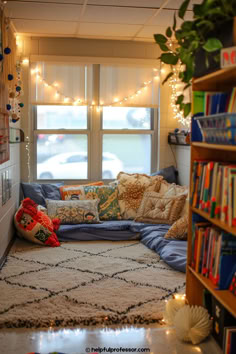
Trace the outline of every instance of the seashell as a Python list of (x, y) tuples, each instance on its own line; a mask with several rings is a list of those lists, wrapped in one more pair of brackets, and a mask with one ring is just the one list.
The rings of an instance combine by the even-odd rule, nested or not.
[(169, 325), (173, 325), (173, 322), (176, 314), (179, 310), (181, 308), (185, 305), (185, 299), (177, 299), (173, 298), (175, 299), (171, 299), (166, 303), (164, 317), (164, 321)]
[(176, 314), (174, 321), (174, 325), (176, 329), (176, 334), (178, 338), (184, 341), (188, 342), (192, 342), (194, 345), (199, 343), (203, 340), (210, 334), (212, 326), (212, 321), (210, 320), (210, 316), (207, 310), (200, 306), (192, 306), (186, 305), (180, 309)]

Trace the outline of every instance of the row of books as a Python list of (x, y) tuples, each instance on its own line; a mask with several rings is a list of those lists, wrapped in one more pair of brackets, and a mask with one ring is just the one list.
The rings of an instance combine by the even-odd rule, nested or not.
[(236, 327), (234, 326), (235, 327), (231, 326), (233, 327), (224, 327), (224, 332), (223, 353), (226, 354), (232, 354), (236, 353)]
[(193, 108), (195, 113), (203, 112), (204, 116), (222, 113), (226, 112), (231, 113), (236, 112), (236, 86), (231, 91), (227, 92), (215, 92), (197, 91), (193, 91), (193, 101), (194, 103)]
[(216, 218), (232, 227), (236, 226), (236, 165), (227, 164), (213, 161), (203, 160), (199, 161), (195, 160), (193, 163), (192, 184), (192, 189), (190, 201), (192, 206), (209, 213), (211, 218)]
[(214, 227), (210, 224), (206, 222), (197, 222), (193, 224), (192, 251), (191, 266), (195, 271), (210, 279), (220, 289), (229, 289), (231, 283), (234, 275), (236, 260), (236, 237)]

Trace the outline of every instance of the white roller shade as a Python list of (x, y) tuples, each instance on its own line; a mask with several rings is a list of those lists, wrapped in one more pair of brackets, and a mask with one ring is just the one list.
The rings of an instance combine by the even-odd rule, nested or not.
[(100, 65), (100, 104), (105, 105), (103, 106), (110, 105), (125, 106), (158, 107), (159, 84), (160, 83), (158, 71), (154, 71), (153, 68), (146, 67), (118, 66)]
[(88, 65), (71, 63), (36, 62), (31, 65), (31, 102), (39, 104), (57, 104), (66, 103), (70, 104), (78, 100), (78, 103), (87, 104), (91, 99), (91, 94), (92, 66)]

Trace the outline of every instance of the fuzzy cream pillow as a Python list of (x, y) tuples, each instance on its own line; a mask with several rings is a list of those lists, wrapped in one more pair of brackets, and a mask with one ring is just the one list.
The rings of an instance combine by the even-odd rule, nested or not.
[(181, 217), (173, 224), (164, 237), (167, 239), (171, 238), (185, 240), (187, 239), (188, 225), (188, 215), (185, 215)]
[(186, 195), (167, 197), (155, 192), (146, 192), (142, 200), (140, 207), (139, 207), (135, 221), (142, 222), (157, 224), (173, 224), (179, 217), (185, 203)]
[(162, 176), (149, 176), (145, 174), (131, 174), (120, 172), (117, 177), (118, 183), (118, 197), (121, 214), (123, 219), (134, 219), (140, 206), (143, 196), (145, 192), (153, 191), (158, 192), (160, 188), (161, 182), (163, 178)]

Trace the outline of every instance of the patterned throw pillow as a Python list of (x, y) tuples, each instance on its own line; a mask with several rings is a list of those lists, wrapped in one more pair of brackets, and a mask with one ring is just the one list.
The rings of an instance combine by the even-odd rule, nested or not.
[(187, 195), (186, 196), (185, 204), (180, 215), (180, 217), (185, 216), (183, 215), (188, 215), (189, 203), (189, 189), (187, 186), (183, 186), (177, 185), (174, 183), (171, 184), (163, 180), (161, 183), (161, 187), (160, 188), (159, 193), (165, 196), (166, 197), (183, 195)]
[(186, 195), (177, 196), (171, 197), (165, 197), (158, 193), (154, 192), (146, 192), (143, 198), (139, 209), (136, 216), (135, 221), (142, 222), (158, 224), (173, 224), (179, 217), (185, 203)]
[(96, 223), (100, 223), (98, 211), (98, 205), (99, 201), (98, 199), (92, 200), (75, 200), (61, 201), (63, 200), (58, 201), (50, 200), (46, 199), (47, 208), (48, 212), (48, 216), (51, 218), (58, 218), (62, 224), (75, 224), (86, 223), (91, 224)]
[(59, 228), (60, 220), (56, 219), (51, 220), (45, 213), (37, 209), (37, 204), (29, 198), (25, 198), (22, 202), (19, 208), (14, 217), (14, 223), (20, 237), (22, 237), (32, 242), (37, 244), (55, 247), (60, 246), (60, 244), (54, 231)]
[(170, 228), (164, 237), (168, 239), (169, 238), (171, 238), (185, 240), (187, 239), (188, 225), (188, 215), (183, 215), (185, 216), (180, 217)]
[[(76, 198), (82, 200), (99, 199), (98, 208), (99, 216), (100, 220), (120, 220), (121, 218), (120, 209), (118, 201), (118, 191), (117, 187), (109, 186), (91, 186), (85, 185), (87, 186), (80, 186), (76, 191)], [(66, 200), (71, 200), (75, 199), (75, 194), (65, 195)]]
[[(98, 186), (104, 185), (105, 184), (101, 181), (96, 181), (98, 182), (93, 182), (83, 185), (65, 185), (60, 187), (61, 199), (64, 200), (77, 200), (81, 199), (80, 196), (83, 190), (84, 185), (85, 186), (89, 186), (93, 185)], [(53, 198), (49, 198), (47, 199), (51, 199)]]
[(144, 193), (148, 191), (153, 191), (158, 192), (160, 188), (161, 182), (163, 178), (162, 176), (149, 176), (145, 174), (131, 174), (120, 172), (117, 177), (119, 182), (117, 188), (118, 186), (118, 196), (119, 204), (121, 212), (122, 219), (134, 219), (140, 206)]

